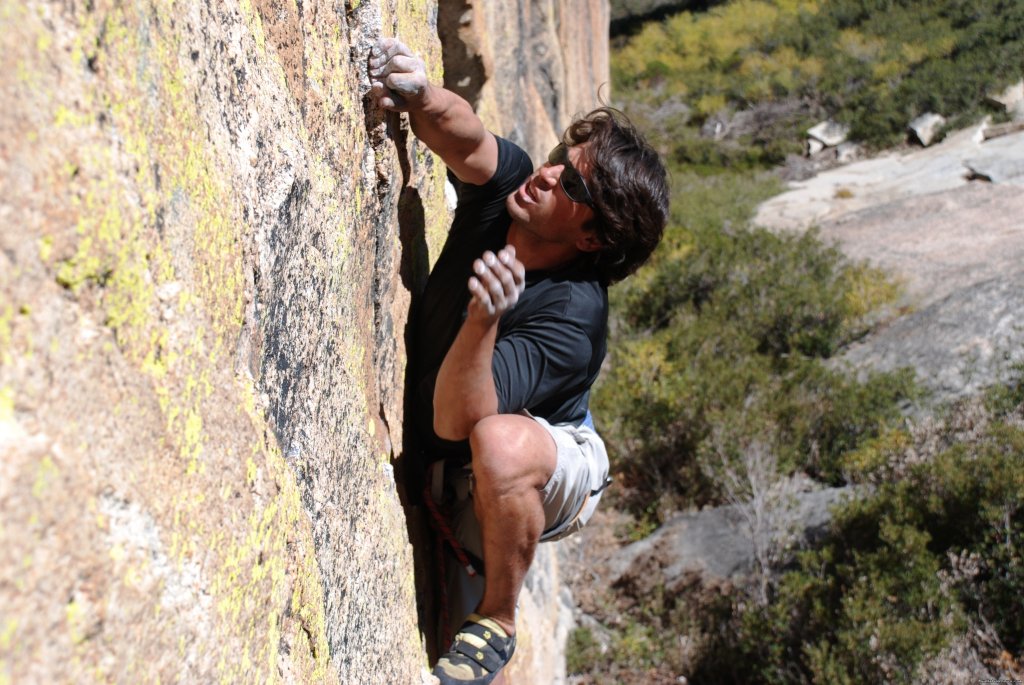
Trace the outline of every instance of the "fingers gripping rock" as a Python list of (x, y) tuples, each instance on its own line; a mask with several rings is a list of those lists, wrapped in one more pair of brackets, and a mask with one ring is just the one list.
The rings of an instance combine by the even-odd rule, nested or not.
[(403, 111), (416, 108), (425, 94), (428, 84), (424, 62), (419, 58), (402, 42), (392, 38), (381, 38), (371, 50), (368, 67), (371, 81), (371, 92), (381, 107)]

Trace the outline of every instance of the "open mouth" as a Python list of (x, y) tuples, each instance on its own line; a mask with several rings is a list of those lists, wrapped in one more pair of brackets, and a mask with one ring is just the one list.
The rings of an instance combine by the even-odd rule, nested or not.
[(536, 204), (537, 201), (535, 196), (533, 195), (529, 186), (529, 181), (520, 187), (516, 194), (521, 202), (527, 204)]

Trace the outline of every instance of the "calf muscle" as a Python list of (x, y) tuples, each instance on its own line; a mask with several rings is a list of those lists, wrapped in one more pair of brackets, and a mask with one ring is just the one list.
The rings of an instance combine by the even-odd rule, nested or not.
[(484, 419), (476, 424), (470, 436), (474, 481), (474, 509), (481, 526), (485, 566), (487, 573), (484, 596), (477, 610), (483, 615), (492, 617), (511, 634), (515, 632), (515, 611), (516, 601), (545, 525), (545, 516), (540, 493), (553, 473), (557, 462), (556, 446), (550, 435), (532, 419), (517, 415), (495, 415)]

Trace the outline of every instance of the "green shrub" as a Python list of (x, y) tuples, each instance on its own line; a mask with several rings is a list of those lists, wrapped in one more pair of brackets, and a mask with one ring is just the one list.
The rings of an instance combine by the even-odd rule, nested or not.
[[(660, 102), (682, 98), (691, 107), (696, 124), (724, 110), (740, 111), (761, 103), (798, 99), (822, 108), (826, 113), (851, 125), (851, 137), (878, 147), (903, 140), (908, 121), (927, 111), (939, 112), (959, 125), (990, 111), (985, 95), (1024, 76), (1024, 4), (1014, 0), (859, 0), (732, 0), (700, 13), (687, 12), (647, 26), (613, 54), (612, 69), (614, 89), (628, 100), (654, 106)], [(680, 140), (675, 159), (694, 164), (776, 163), (801, 142), (807, 123), (798, 119), (783, 122), (771, 135), (730, 147), (712, 144), (700, 145), (685, 137)]]
[(892, 432), (866, 444), (849, 465), (852, 476), (866, 487), (861, 497), (839, 508), (820, 548), (801, 553), (796, 567), (780, 575), (770, 603), (736, 602), (718, 641), (707, 649), (701, 662), (687, 675), (701, 683), (921, 683), (918, 668), (952, 641), (984, 625), (990, 625), (1010, 663), (1024, 657), (1024, 623), (1019, 600), (1024, 594), (1024, 435), (1024, 404), (993, 415), (979, 402), (968, 402), (955, 409), (943, 423)]
[(897, 417), (900, 404), (914, 395), (913, 379), (907, 372), (873, 375), (861, 383), (840, 371), (826, 369), (820, 360), (829, 357), (861, 326), (859, 322), (868, 309), (896, 293), (894, 287), (864, 285), (868, 278), (884, 283), (882, 274), (846, 260), (836, 249), (822, 244), (815, 234), (781, 235), (745, 227), (754, 206), (778, 188), (774, 177), (726, 172), (711, 176), (675, 169), (672, 222), (654, 258), (634, 278), (613, 290), (613, 330), (608, 371), (594, 391), (594, 403), (616, 467), (626, 486), (632, 510), (647, 517), (682, 506), (720, 502), (719, 486), (708, 478), (702, 460), (714, 450), (736, 451), (754, 441), (768, 443), (786, 471), (801, 469), (833, 482), (842, 481), (841, 455)]
[[(603, 645), (590, 628), (577, 628), (570, 634), (566, 649), (568, 674), (590, 673), (594, 677), (592, 681), (598, 685), (623, 685), (627, 683), (646, 684), (657, 681), (651, 678), (652, 672), (657, 672), (665, 666), (666, 648), (671, 648), (663, 634), (649, 622), (626, 619), (614, 630), (608, 632), (608, 643)], [(663, 682), (672, 682), (676, 679), (667, 677)]]
[[(799, 553), (794, 563), (773, 579), (768, 601), (762, 602), (743, 587), (722, 583), (706, 586), (679, 578), (670, 592), (658, 578), (638, 578), (639, 585), (620, 588), (624, 595), (595, 611), (609, 629), (604, 651), (587, 630), (573, 636), (574, 672), (600, 674), (593, 682), (672, 682), (678, 674), (705, 685), (731, 684), (814, 685), (927, 682), (922, 668), (955, 641), (973, 651), (972, 661), (985, 664), (994, 677), (1017, 678), (1024, 655), (1024, 616), (1020, 610), (1024, 580), (1024, 403), (993, 410), (987, 401), (962, 402), (943, 419), (892, 430), (862, 445), (845, 467), (861, 488), (859, 497), (837, 507), (825, 538), (813, 549)], [(661, 679), (650, 679), (654, 668)]]
[[(996, 676), (1013, 677), (1012, 665), (1024, 658), (1024, 633), (1019, 608), (1024, 586), (1024, 515), (1024, 465), (1019, 458), (1024, 448), (1023, 407), (1017, 408), (1015, 419), (982, 420), (981, 430), (965, 438), (962, 416), (943, 427), (918, 434), (891, 452), (885, 462), (905, 472), (903, 478), (878, 484), (861, 498), (839, 508), (821, 548), (801, 553), (796, 564), (777, 579), (769, 602), (761, 605), (739, 588), (724, 591), (687, 583), (672, 592), (648, 588), (632, 602), (622, 600), (601, 617), (611, 626), (607, 650), (601, 650), (588, 630), (572, 637), (573, 673), (616, 674), (593, 682), (655, 682), (623, 677), (660, 666), (667, 683), (678, 673), (706, 685), (734, 683), (754, 685), (922, 683), (921, 667), (955, 640), (967, 641), (984, 625), (996, 639), (995, 650), (975, 653)], [(992, 649), (992, 645), (973, 643), (973, 650)]]

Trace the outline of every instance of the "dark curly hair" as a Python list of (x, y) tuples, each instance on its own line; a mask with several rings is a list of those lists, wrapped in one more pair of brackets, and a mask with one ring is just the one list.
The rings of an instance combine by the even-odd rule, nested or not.
[(587, 183), (597, 210), (595, 219), (588, 228), (594, 230), (603, 247), (593, 257), (599, 275), (607, 285), (626, 278), (647, 260), (661, 239), (668, 218), (669, 204), (667, 173), (658, 155), (621, 111), (608, 107), (601, 107), (575, 121), (564, 133), (562, 142), (570, 146), (589, 143), (583, 153), (588, 164)]

